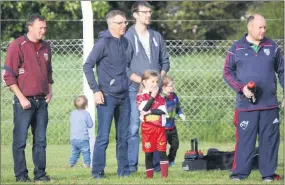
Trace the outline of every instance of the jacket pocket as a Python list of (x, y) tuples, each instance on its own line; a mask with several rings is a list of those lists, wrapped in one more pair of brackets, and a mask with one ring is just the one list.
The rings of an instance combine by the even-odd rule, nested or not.
[(118, 76), (118, 77), (113, 78), (107, 82), (109, 85), (110, 90), (115, 93), (120, 93), (128, 89), (127, 77), (122, 76)]

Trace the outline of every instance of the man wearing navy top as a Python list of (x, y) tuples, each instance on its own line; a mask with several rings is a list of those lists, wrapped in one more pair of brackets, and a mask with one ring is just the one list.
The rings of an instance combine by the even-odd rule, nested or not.
[[(254, 153), (257, 135), (258, 133), (259, 151), (259, 168), (263, 181), (268, 182), (275, 180), (279, 180), (280, 176), (274, 173), (277, 167), (278, 151), (280, 138), (279, 129), (279, 111), (277, 97), (277, 82), (275, 72), (284, 91), (284, 60), (279, 47), (273, 40), (264, 37), (266, 30), (266, 20), (262, 15), (256, 14), (250, 16), (247, 23), (248, 33), (244, 35), (241, 39), (235, 42), (227, 53), (224, 69), (224, 79), (229, 86), (236, 92), (236, 116), (237, 120), (236, 125), (236, 144), (234, 161), (230, 178), (233, 180), (241, 180), (247, 178), (251, 171), (252, 160)], [(246, 85), (252, 80), (257, 86), (254, 92), (250, 91)], [(254, 104), (248, 100), (253, 97), (257, 100)]]
[[(127, 55), (128, 41), (124, 36), (127, 24), (125, 13), (119, 10), (112, 10), (106, 15), (106, 19), (108, 26), (108, 30), (100, 32), (98, 41), (96, 42), (83, 67), (84, 72), (90, 88), (93, 92), (97, 110), (98, 122), (98, 131), (94, 148), (92, 167), (92, 176), (96, 179), (106, 178), (104, 170), (106, 166), (106, 150), (108, 146), (111, 124), (114, 117), (116, 132), (116, 152), (118, 168), (117, 171), (118, 176), (129, 176), (130, 172), (129, 168), (127, 155), (128, 147), (127, 141), (129, 124), (130, 110), (130, 104), (128, 96), (128, 77), (126, 72), (127, 68)], [(98, 79), (98, 84), (95, 78), (93, 69), (95, 65)]]

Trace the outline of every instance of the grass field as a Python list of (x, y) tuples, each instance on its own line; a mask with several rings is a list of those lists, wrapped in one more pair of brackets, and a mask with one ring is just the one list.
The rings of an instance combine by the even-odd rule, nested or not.
[[(115, 144), (112, 143), (107, 150), (107, 166), (105, 170), (106, 175), (105, 179), (96, 180), (91, 177), (91, 169), (82, 168), (82, 158), (74, 168), (69, 168), (68, 162), (70, 151), (70, 145), (48, 145), (47, 150), (47, 171), (53, 180), (49, 183), (43, 183), (46, 184), (264, 184), (261, 180), (260, 172), (254, 169), (247, 180), (239, 182), (233, 182), (229, 180), (230, 171), (223, 171), (219, 170), (213, 171), (203, 171), (187, 172), (182, 170), (182, 164), (185, 151), (189, 149), (189, 143), (181, 143), (176, 161), (177, 165), (169, 169), (169, 178), (163, 181), (160, 177), (160, 173), (155, 173), (154, 178), (150, 180), (145, 179), (144, 168), (144, 154), (140, 152), (139, 172), (128, 177), (120, 178), (116, 175), (116, 168)], [(13, 169), (12, 150), (10, 145), (1, 145), (1, 184), (15, 184), (15, 179), (13, 175)], [(207, 149), (213, 147), (225, 151), (232, 151), (234, 144), (232, 143), (223, 144), (215, 143), (204, 143), (200, 142), (200, 147), (203, 152), (206, 153)], [(281, 143), (279, 151), (279, 156), (278, 167), (276, 172), (281, 175), (282, 179), (284, 176), (284, 162), (283, 143)], [(26, 155), (29, 172), (29, 175), (32, 179), (33, 165), (31, 158), (31, 146), (28, 144), (26, 151)], [(283, 184), (284, 180), (271, 183), (274, 184)]]

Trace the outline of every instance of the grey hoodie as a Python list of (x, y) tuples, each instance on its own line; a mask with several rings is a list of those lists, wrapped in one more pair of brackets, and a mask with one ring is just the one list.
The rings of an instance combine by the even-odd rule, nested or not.
[[(150, 61), (145, 51), (143, 46), (140, 41), (137, 33), (136, 32), (134, 25), (133, 24), (128, 30), (125, 36), (129, 41), (128, 53), (130, 58), (128, 65), (127, 72), (129, 78), (132, 73), (133, 73), (141, 77), (145, 70), (154, 70), (160, 73), (161, 70), (168, 72), (170, 67), (169, 61), (169, 57), (165, 43), (160, 33), (157, 32), (149, 28), (148, 28), (150, 39), (151, 60)], [(129, 91), (138, 91), (139, 85), (138, 83), (132, 82), (129, 88)]]

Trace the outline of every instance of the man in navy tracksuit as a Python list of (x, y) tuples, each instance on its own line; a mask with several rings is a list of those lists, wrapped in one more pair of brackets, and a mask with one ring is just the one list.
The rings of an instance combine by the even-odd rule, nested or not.
[[(224, 78), (227, 84), (237, 93), (236, 100), (236, 111), (237, 115), (236, 132), (236, 142), (235, 155), (231, 177), (232, 180), (239, 180), (247, 178), (251, 171), (252, 160), (254, 153), (257, 135), (258, 133), (259, 149), (259, 169), (263, 180), (267, 182), (280, 179), (280, 176), (274, 173), (277, 167), (278, 150), (280, 137), (279, 132), (279, 111), (277, 97), (277, 81), (275, 75), (277, 73), (279, 81), (284, 90), (284, 61), (281, 50), (275, 42), (263, 36), (266, 30), (266, 19), (262, 16), (257, 14), (249, 17), (247, 26), (248, 32), (240, 40), (235, 42), (227, 54), (224, 69)], [(255, 92), (250, 91), (247, 86), (249, 81), (254, 81), (256, 88)], [(249, 102), (249, 98), (255, 98), (257, 102), (253, 103)]]
[[(108, 13), (106, 17), (108, 26), (108, 30), (104, 32), (101, 32), (99, 40), (96, 43), (88, 57), (83, 67), (84, 72), (86, 76), (89, 85), (94, 94), (98, 118), (98, 132), (94, 148), (94, 152), (92, 164), (92, 176), (95, 178), (104, 178), (105, 174), (104, 169), (106, 165), (106, 149), (108, 145), (111, 125), (114, 116), (116, 131), (116, 152), (118, 167), (117, 172), (118, 176), (127, 176), (130, 174), (127, 155), (127, 139), (129, 126), (130, 106), (128, 95), (128, 77), (126, 72), (127, 66), (127, 53), (128, 41), (124, 36), (127, 24), (125, 15), (122, 11), (114, 10)], [(95, 64), (96, 67), (99, 85), (96, 82), (93, 71)]]

